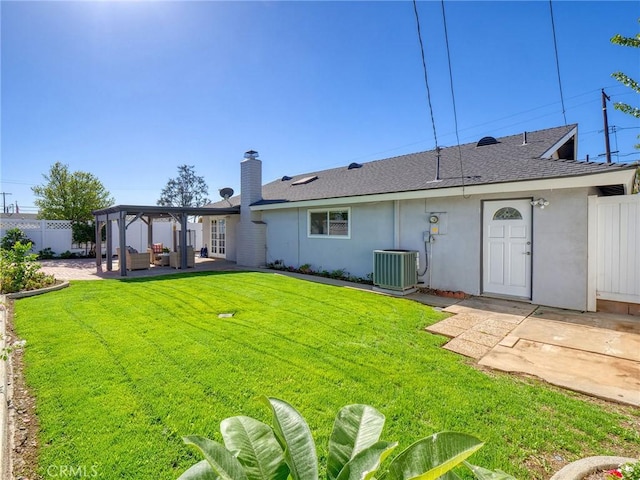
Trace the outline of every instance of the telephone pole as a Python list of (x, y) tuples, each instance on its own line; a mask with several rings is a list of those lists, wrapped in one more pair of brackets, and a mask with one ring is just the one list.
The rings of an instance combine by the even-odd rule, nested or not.
[(611, 164), (611, 153), (609, 139), (609, 132), (607, 112), (606, 101), (609, 100), (610, 102), (610, 97), (606, 95), (604, 89), (602, 89), (602, 101), (603, 119), (604, 125), (605, 145), (605, 149), (606, 163)]
[(2, 194), (3, 202), (3, 206), (2, 213), (7, 213), (6, 204), (6, 196), (8, 195), (12, 195), (12, 193), (4, 192), (0, 192), (1, 196)]

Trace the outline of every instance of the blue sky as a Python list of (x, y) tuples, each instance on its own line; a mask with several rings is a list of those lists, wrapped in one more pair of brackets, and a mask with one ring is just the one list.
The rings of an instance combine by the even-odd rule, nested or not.
[[(432, 149), (434, 141), (425, 88), (413, 7), (411, 1), (353, 2), (229, 2), (1, 1), (1, 188), (10, 204), (17, 202), (22, 212), (34, 212), (31, 186), (44, 183), (42, 176), (56, 160), (97, 176), (120, 204), (154, 204), (168, 179), (177, 175), (177, 165), (190, 164), (208, 183), (210, 199), (218, 200), (218, 189), (229, 186), (239, 192), (239, 164), (246, 149), (256, 149), (263, 161), (263, 182), (290, 175)], [(486, 135), (500, 136), (563, 125), (548, 0), (528, 2), (445, 1), (460, 142), (473, 142)], [(640, 77), (640, 50), (611, 45), (609, 40), (616, 32), (631, 37), (640, 31), (640, 1), (554, 1), (553, 6), (567, 123), (579, 123), (579, 157), (593, 160), (604, 151), (600, 89), (604, 87), (613, 100), (639, 104), (638, 95), (609, 77), (616, 69)], [(422, 1), (418, 4), (439, 145), (456, 145), (456, 138), (440, 1)], [(610, 138), (615, 162), (640, 160), (640, 152), (633, 149), (640, 122), (609, 106), (609, 124), (618, 131)]]

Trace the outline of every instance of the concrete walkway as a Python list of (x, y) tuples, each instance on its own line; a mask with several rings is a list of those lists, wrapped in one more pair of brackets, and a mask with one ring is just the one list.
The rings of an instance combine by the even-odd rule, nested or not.
[[(451, 338), (444, 348), (477, 360), (479, 365), (499, 370), (533, 375), (558, 386), (602, 398), (640, 406), (640, 317), (595, 313), (584, 313), (538, 306), (527, 303), (481, 297), (460, 300), (417, 293), (404, 297), (437, 308), (454, 315), (426, 329), (430, 332)], [(120, 277), (116, 261), (111, 272), (97, 270), (94, 259), (76, 259), (64, 261), (41, 261), (43, 271), (63, 280), (95, 280)], [(220, 259), (196, 258), (195, 268), (188, 268), (185, 272), (242, 270), (235, 263)], [(371, 286), (320, 277), (262, 269), (264, 272), (284, 274), (310, 281), (371, 291)], [(180, 273), (182, 270), (153, 266), (147, 270), (130, 271), (126, 279)]]
[(479, 365), (508, 372), (516, 372), (535, 376), (555, 385), (604, 399), (640, 406), (640, 318), (622, 315), (578, 312), (537, 306), (525, 303), (479, 297), (474, 297), (443, 309), (455, 315), (427, 328), (430, 332), (440, 334), (451, 338), (444, 348), (478, 360)]

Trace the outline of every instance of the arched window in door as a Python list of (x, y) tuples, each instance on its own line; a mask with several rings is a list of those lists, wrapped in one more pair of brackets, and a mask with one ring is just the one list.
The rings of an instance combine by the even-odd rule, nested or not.
[(493, 217), (493, 220), (522, 220), (522, 215), (519, 210), (511, 207), (503, 207), (496, 211)]

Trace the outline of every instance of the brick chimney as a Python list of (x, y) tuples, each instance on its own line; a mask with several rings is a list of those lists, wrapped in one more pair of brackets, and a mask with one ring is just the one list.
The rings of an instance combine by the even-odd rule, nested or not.
[(258, 152), (251, 150), (244, 154), (244, 159), (241, 163), (241, 205), (240, 220), (237, 233), (237, 264), (243, 266), (257, 267), (266, 265), (266, 224), (262, 223), (261, 212), (251, 212), (250, 206), (262, 199), (262, 163), (258, 158)]

